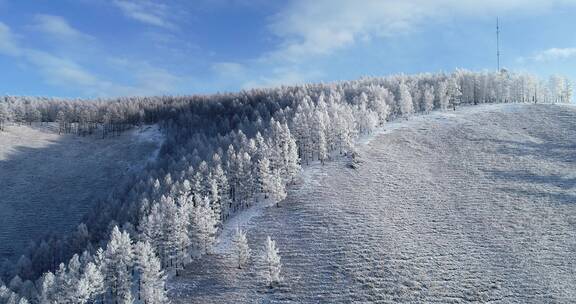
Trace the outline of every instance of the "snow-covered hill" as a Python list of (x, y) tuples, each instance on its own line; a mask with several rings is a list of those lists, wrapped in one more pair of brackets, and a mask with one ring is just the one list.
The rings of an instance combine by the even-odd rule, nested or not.
[(56, 125), (51, 124), (28, 126), (8, 126), (5, 132), (0, 132), (0, 200), (0, 261), (4, 258), (17, 258), (30, 241), (46, 234), (68, 232), (75, 228), (84, 214), (100, 199), (104, 199), (121, 180), (124, 175), (140, 168), (152, 157), (156, 155), (163, 139), (157, 126), (147, 126), (128, 131), (118, 137), (102, 139), (97, 135), (84, 137), (71, 135), (58, 135)]
[(213, 256), (194, 262), (184, 276), (172, 279), (169, 285), (171, 297), (178, 303), (266, 303), (364, 303), (387, 302), (439, 303), (482, 302), (511, 303), (568, 303), (576, 299), (576, 237), (576, 106), (505, 104), (459, 108), (456, 112), (437, 113), (387, 125), (385, 130), (359, 147), (362, 162), (358, 170), (347, 168), (342, 160), (307, 168), (280, 208), (270, 207), (257, 214), (246, 226), (250, 245), (256, 253), (262, 248), (267, 234), (276, 240), (282, 255), (284, 283), (280, 288), (268, 290), (255, 272), (254, 261), (249, 270), (237, 270), (229, 259)]

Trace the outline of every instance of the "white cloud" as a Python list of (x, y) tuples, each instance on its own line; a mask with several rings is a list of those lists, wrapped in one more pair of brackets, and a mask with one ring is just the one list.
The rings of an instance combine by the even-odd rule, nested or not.
[(114, 0), (113, 4), (117, 7), (128, 17), (143, 23), (154, 26), (172, 30), (177, 28), (177, 26), (167, 20), (168, 8), (165, 4), (163, 4), (148, 0)]
[[(0, 22), (0, 54), (16, 58), (29, 65), (42, 76), (45, 82), (49, 84), (79, 91), (87, 96), (149, 95), (166, 94), (172, 93), (184, 84), (190, 82), (188, 79), (175, 75), (164, 69), (156, 67), (147, 62), (136, 62), (132, 60), (119, 58), (109, 59), (107, 63), (116, 70), (129, 76), (130, 80), (123, 82), (128, 84), (121, 84), (113, 82), (94, 74), (77, 62), (45, 51), (21, 46), (16, 39), (16, 36), (6, 24)], [(84, 37), (82, 33), (68, 26), (64, 19), (53, 16), (39, 18), (47, 24), (55, 25), (46, 30), (52, 34), (69, 38), (73, 37), (80, 38)]]
[(0, 22), (0, 54), (6, 55), (20, 59), (24, 63), (31, 65), (44, 79), (49, 84), (69, 88), (76, 89), (88, 96), (107, 96), (136, 94), (138, 88), (120, 85), (103, 79), (92, 73), (74, 61), (51, 54), (47, 52), (35, 49), (23, 47), (16, 42), (15, 36), (7, 25)]
[(576, 57), (576, 48), (550, 48), (537, 53), (533, 56), (528, 59), (530, 59), (539, 62), (559, 60), (574, 58)]
[(89, 35), (85, 34), (78, 30), (74, 28), (63, 18), (59, 16), (39, 14), (34, 17), (35, 23), (31, 28), (38, 31), (51, 36), (62, 41), (92, 40), (94, 38)]
[(11, 30), (8, 26), (1, 22), (0, 23), (0, 54), (3, 54), (12, 56), (16, 56), (20, 54), (20, 50), (15, 39), (14, 35)]
[(74, 62), (66, 59), (55, 56), (45, 52), (35, 50), (27, 49), (24, 53), (27, 60), (30, 64), (34, 65), (43, 76), (48, 84), (61, 86), (67, 88), (79, 88), (85, 94), (89, 96), (105, 96), (117, 94), (126, 94), (132, 90), (128, 87), (122, 86), (99, 78), (85, 69), (81, 66)]
[(269, 58), (296, 61), (311, 55), (325, 55), (352, 45), (357, 41), (394, 35), (415, 29), (431, 22), (439, 22), (447, 18), (459, 16), (479, 18), (506, 14), (511, 13), (539, 12), (558, 5), (575, 5), (576, 1), (572, 0), (450, 0), (328, 0), (295, 0), (283, 11), (273, 17), (270, 26), (272, 33), (282, 41), (280, 47), (275, 51), (268, 55)]
[(318, 58), (330, 56), (339, 51), (353, 46), (358, 43), (410, 33), (431, 24), (439, 24), (462, 18), (473, 19), (495, 20), (496, 16), (505, 17), (511, 15), (537, 15), (558, 7), (576, 5), (576, 0), (313, 0), (292, 0), (280, 12), (269, 18), (268, 29), (279, 42), (273, 50), (262, 55), (255, 60), (255, 65), (271, 67), (264, 76), (256, 74), (255, 80), (245, 84), (249, 86), (266, 86), (287, 83), (297, 83), (305, 81), (314, 81), (322, 77), (323, 71), (313, 67)]

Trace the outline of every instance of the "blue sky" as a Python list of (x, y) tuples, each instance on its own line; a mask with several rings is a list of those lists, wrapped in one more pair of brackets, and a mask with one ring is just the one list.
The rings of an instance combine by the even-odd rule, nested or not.
[(131, 95), (211, 93), (285, 84), (352, 79), (367, 75), (447, 71), (460, 67), (475, 70), (495, 70), (495, 18), (500, 15), (502, 30), (502, 63), (509, 69), (536, 73), (542, 76), (559, 73), (576, 78), (576, 36), (573, 32), (576, 27), (576, 0), (283, 0), (0, 0), (0, 94), (75, 97), (99, 97)]

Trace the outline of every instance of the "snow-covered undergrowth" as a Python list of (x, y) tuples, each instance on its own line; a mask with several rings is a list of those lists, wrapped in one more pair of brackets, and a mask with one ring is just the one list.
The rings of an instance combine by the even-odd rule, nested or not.
[(183, 276), (169, 282), (170, 294), (175, 303), (337, 303), (411, 302), (416, 303), (450, 303), (473, 302), (520, 303), (569, 302), (576, 298), (576, 193), (575, 184), (576, 108), (571, 106), (503, 104), (460, 108), (455, 112), (436, 113), (386, 125), (384, 130), (358, 147), (363, 162), (357, 170), (347, 168), (342, 161), (307, 167), (281, 207), (257, 208), (253, 215), (239, 222), (247, 230), (250, 247), (258, 253), (268, 235), (277, 241), (283, 261), (283, 285), (272, 290), (267, 289), (255, 271), (254, 259), (248, 270), (238, 270), (230, 259), (222, 257), (224, 250), (194, 262)]
[(146, 126), (126, 132), (120, 136), (103, 139), (96, 135), (84, 137), (71, 135), (57, 135), (58, 127), (54, 124), (36, 124), (32, 126), (8, 126), (5, 132), (0, 132), (0, 185), (2, 185), (0, 196), (0, 261), (4, 258), (17, 259), (29, 242), (47, 233), (61, 233), (68, 232), (76, 227), (84, 214), (94, 206), (100, 199), (104, 199), (126, 174), (139, 169), (157, 154), (162, 141), (162, 136), (157, 126)]

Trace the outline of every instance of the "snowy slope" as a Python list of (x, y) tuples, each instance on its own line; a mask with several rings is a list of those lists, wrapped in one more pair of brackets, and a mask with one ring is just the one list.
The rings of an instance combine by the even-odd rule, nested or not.
[(275, 290), (268, 290), (256, 274), (254, 265), (248, 270), (236, 270), (230, 260), (217, 256), (207, 257), (190, 266), (184, 276), (170, 280), (170, 293), (177, 303), (359, 303), (389, 302), (438, 303), (484, 302), (507, 303), (569, 303), (576, 299), (576, 173), (576, 106), (507, 104), (461, 108), (457, 112), (437, 113), (391, 124), (359, 149), (363, 162), (358, 170), (347, 169), (342, 161), (308, 168), (280, 208), (270, 207), (256, 214), (248, 224), (248, 238), (253, 251), (259, 251), (268, 235), (277, 241), (283, 261), (284, 286)]
[(70, 135), (57, 135), (57, 127), (53, 124), (38, 126), (9, 126), (5, 132), (0, 132), (0, 261), (4, 258), (17, 258), (30, 240), (51, 232), (58, 233), (69, 231), (77, 226), (81, 218), (98, 200), (106, 197), (123, 176), (134, 170), (138, 170), (157, 154), (163, 138), (157, 126), (146, 126), (129, 131), (118, 137), (102, 139), (97, 135), (85, 137)]

